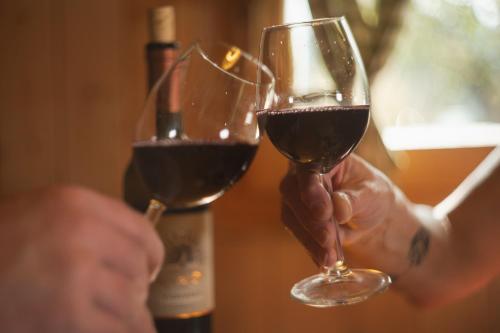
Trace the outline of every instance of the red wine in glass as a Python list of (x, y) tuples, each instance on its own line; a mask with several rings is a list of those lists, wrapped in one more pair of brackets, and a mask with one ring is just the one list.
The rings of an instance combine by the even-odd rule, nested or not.
[(143, 179), (145, 183), (158, 199), (166, 203), (172, 208), (191, 207), (213, 201), (217, 197), (221, 195), (244, 174), (252, 161), (257, 149), (257, 144), (251, 144), (243, 142), (233, 141), (162, 140), (157, 142), (146, 141), (134, 143), (134, 162), (143, 172)]
[(266, 115), (266, 131), (273, 145), (284, 155), (295, 162), (300, 166), (321, 173), (326, 173), (351, 153), (363, 136), (368, 124), (369, 116), (369, 105), (359, 106), (335, 106), (280, 110), (269, 111)]

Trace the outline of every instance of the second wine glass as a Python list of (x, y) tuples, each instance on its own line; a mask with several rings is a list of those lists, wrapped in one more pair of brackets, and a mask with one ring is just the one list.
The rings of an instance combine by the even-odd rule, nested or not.
[[(258, 97), (262, 104), (259, 116), (273, 145), (302, 171), (319, 174), (323, 185), (329, 194), (333, 193), (332, 185), (327, 173), (352, 152), (361, 139), (368, 125), (370, 104), (368, 83), (360, 54), (346, 19), (341, 17), (269, 27), (264, 29), (261, 40), (260, 61), (270, 69), (276, 81), (274, 90), (267, 95)], [(311, 306), (324, 307), (360, 302), (374, 294), (385, 290), (391, 281), (389, 276), (379, 271), (370, 269), (350, 269), (346, 265), (338, 231), (339, 226), (332, 216), (331, 223), (335, 224), (337, 261), (332, 267), (323, 267), (323, 272), (305, 279), (294, 285), (290, 294), (297, 300)], [(271, 108), (266, 106), (271, 101)]]
[(136, 140), (133, 145), (134, 163), (145, 185), (154, 196), (150, 202), (146, 215), (152, 223), (156, 222), (165, 209), (186, 208), (208, 204), (219, 197), (242, 176), (249, 166), (256, 152), (260, 137), (256, 114), (256, 94), (259, 89), (270, 89), (273, 82), (266, 69), (260, 69), (269, 80), (260, 85), (256, 85), (256, 74), (259, 63), (249, 55), (236, 47), (223, 44), (202, 45), (195, 43), (188, 48), (162, 77), (156, 83), (148, 97), (143, 114), (137, 126)]

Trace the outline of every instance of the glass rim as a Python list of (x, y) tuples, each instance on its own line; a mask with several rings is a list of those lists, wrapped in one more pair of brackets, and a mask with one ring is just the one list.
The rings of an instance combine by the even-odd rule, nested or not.
[(344, 15), (336, 17), (319, 18), (307, 21), (295, 22), (288, 23), (284, 24), (274, 25), (266, 27), (264, 27), (263, 31), (266, 32), (271, 30), (286, 29), (287, 29), (304, 26), (317, 26), (322, 25), (333, 22), (343, 22), (347, 23), (347, 21)]
[(271, 85), (274, 79), (272, 73), (267, 66), (261, 63), (258, 59), (254, 57), (250, 54), (236, 45), (232, 45), (222, 42), (214, 42), (215, 45), (219, 44), (228, 47), (236, 47), (240, 51), (242, 56), (247, 60), (254, 64), (257, 70), (260, 68), (265, 72), (270, 79), (270, 83), (264, 83), (264, 84), (248, 80), (237, 75), (223, 68), (218, 64), (214, 61), (211, 58), (204, 49), (199, 41), (194, 41), (178, 59), (179, 62), (183, 60), (189, 56), (194, 49), (199, 53), (201, 57), (217, 70), (218, 70), (231, 77), (234, 79), (255, 87)]

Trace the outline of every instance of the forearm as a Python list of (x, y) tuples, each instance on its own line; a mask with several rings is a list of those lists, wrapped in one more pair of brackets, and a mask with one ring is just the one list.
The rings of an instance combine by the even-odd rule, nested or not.
[[(446, 199), (432, 210), (428, 207), (416, 206), (409, 211), (408, 219), (422, 226), (408, 245), (408, 253), (409, 269), (397, 279), (395, 285), (417, 303), (424, 305), (438, 305), (464, 296), (483, 286), (499, 273), (500, 250), (498, 239), (500, 231), (500, 152), (498, 148)], [(411, 253), (426, 252), (420, 263), (411, 260)], [(415, 240), (427, 238), (428, 251), (421, 251), (424, 247), (416, 245)], [(443, 224), (449, 219), (449, 225)]]
[(408, 297), (413, 302), (419, 304), (426, 303), (430, 296), (436, 294), (436, 287), (434, 283), (435, 274), (442, 262), (447, 262), (449, 254), (448, 247), (448, 229), (446, 219), (436, 218), (433, 214), (433, 206), (417, 205), (410, 202), (399, 189), (394, 188), (395, 196), (391, 211), (385, 222), (379, 225), (363, 239), (347, 248), (349, 252), (348, 258), (359, 265), (377, 268), (389, 274), (393, 280), (393, 286)]
[(500, 148), (496, 148), (452, 194), (436, 207), (436, 212), (442, 215), (447, 214), (450, 220), (451, 228), (449, 235), (449, 247), (455, 259), (449, 273), (453, 275), (449, 280), (447, 287), (450, 298), (457, 298), (470, 293), (485, 285), (500, 273)]
[[(355, 263), (380, 269), (390, 274), (393, 280), (393, 287), (403, 294), (413, 303), (420, 306), (433, 306), (448, 302), (470, 293), (482, 285), (491, 278), (491, 274), (485, 274), (484, 267), (491, 267), (491, 263), (478, 260), (479, 254), (485, 251), (471, 248), (471, 244), (477, 243), (472, 239), (466, 239), (472, 236), (470, 218), (470, 214), (474, 209), (461, 205), (445, 215), (437, 215), (442, 213), (430, 206), (413, 204), (401, 193), (395, 188), (397, 193), (391, 213), (385, 222), (379, 226), (363, 239), (347, 248), (349, 260)], [(462, 212), (466, 208), (468, 213)]]
[(447, 217), (436, 217), (433, 207), (422, 205), (409, 205), (406, 223), (412, 225), (415, 230), (410, 238), (406, 238), (406, 243), (401, 250), (401, 269), (394, 277), (394, 286), (408, 297), (410, 301), (420, 306), (427, 306), (436, 305), (449, 301), (452, 293), (448, 288), (450, 280), (459, 266), (459, 258), (453, 250), (450, 233), (451, 229)]

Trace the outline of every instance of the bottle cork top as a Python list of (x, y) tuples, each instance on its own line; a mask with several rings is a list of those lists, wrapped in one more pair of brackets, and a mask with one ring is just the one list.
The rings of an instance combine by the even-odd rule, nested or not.
[(163, 6), (150, 9), (149, 14), (149, 19), (150, 41), (154, 43), (171, 43), (176, 40), (175, 33), (175, 11), (173, 6)]

